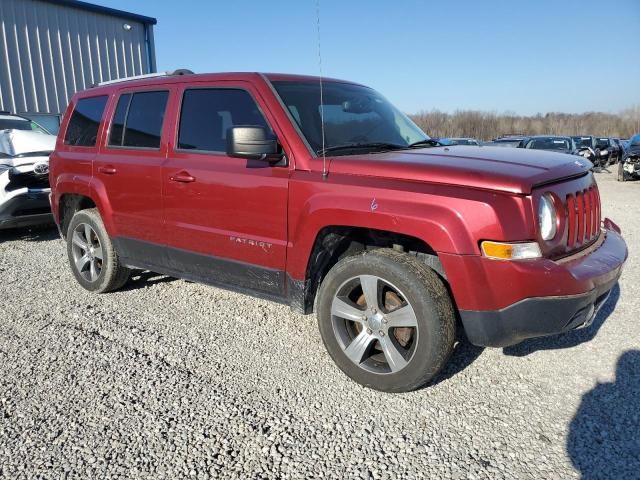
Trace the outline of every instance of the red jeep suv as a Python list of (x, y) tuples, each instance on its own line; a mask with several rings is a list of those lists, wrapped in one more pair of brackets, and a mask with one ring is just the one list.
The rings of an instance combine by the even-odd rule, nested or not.
[(53, 213), (67, 247), (70, 267), (80, 286), (98, 293), (116, 290), (126, 282), (132, 267), (223, 287), (288, 304), (300, 312), (317, 314), (320, 332), (328, 351), (339, 367), (356, 382), (385, 391), (402, 392), (424, 385), (444, 366), (452, 350), (458, 325), (475, 345), (501, 347), (529, 338), (563, 332), (588, 325), (620, 276), (628, 251), (617, 227), (607, 219), (602, 221), (598, 189), (588, 161), (576, 156), (531, 150), (438, 145), (375, 90), (350, 82), (280, 74), (237, 73), (196, 75), (183, 72), (102, 84), (77, 94), (68, 106), (50, 163)]

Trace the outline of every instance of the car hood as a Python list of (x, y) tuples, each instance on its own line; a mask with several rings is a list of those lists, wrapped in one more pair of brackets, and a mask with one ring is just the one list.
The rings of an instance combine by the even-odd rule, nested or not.
[(36, 132), (21, 130), (8, 129), (6, 130), (0, 130), (0, 153), (11, 157), (33, 153), (45, 152), (49, 153), (54, 150), (56, 140), (56, 136)]
[(640, 154), (640, 145), (635, 145), (627, 148), (626, 155), (636, 155)]
[(535, 186), (582, 175), (589, 171), (593, 165), (582, 157), (553, 152), (527, 149), (480, 146), (447, 146), (360, 155), (338, 156), (330, 158), (329, 173), (360, 174), (364, 171), (369, 176), (454, 185), (520, 194), (529, 194)]

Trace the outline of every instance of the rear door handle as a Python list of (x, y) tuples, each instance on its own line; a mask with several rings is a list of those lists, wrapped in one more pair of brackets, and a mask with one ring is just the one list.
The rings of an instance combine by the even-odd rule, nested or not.
[(112, 175), (116, 173), (118, 171), (112, 166), (102, 166), (98, 168), (98, 172), (105, 174)]
[(175, 174), (171, 176), (170, 175), (170, 180), (175, 182), (188, 183), (195, 182), (196, 179), (187, 172), (183, 171), (180, 172)]

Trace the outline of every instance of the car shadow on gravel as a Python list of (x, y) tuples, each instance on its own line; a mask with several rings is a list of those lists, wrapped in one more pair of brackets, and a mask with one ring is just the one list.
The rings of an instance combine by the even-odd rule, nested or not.
[(583, 396), (581, 403), (570, 425), (567, 440), (567, 452), (573, 465), (582, 475), (582, 480), (603, 479), (624, 479), (637, 478), (640, 471), (640, 415), (637, 402), (640, 397), (640, 350), (631, 350), (622, 354), (617, 361), (615, 382), (609, 383), (599, 383)]
[(483, 352), (485, 348), (476, 346), (470, 343), (462, 333), (455, 346), (452, 354), (449, 360), (441, 372), (432, 379), (425, 387), (430, 387), (450, 379), (471, 365)]
[(49, 241), (59, 239), (59, 234), (57, 229), (53, 223), (45, 225), (30, 227), (16, 228), (14, 229), (0, 230), (0, 243), (15, 241)]
[(614, 310), (620, 296), (620, 289), (617, 282), (612, 290), (606, 302), (601, 307), (592, 324), (588, 327), (553, 336), (537, 338), (526, 340), (516, 345), (503, 348), (503, 354), (511, 356), (522, 357), (541, 350), (550, 350), (571, 348), (581, 344), (593, 340), (606, 320)]
[(176, 278), (149, 271), (145, 271), (135, 270), (126, 284), (120, 291), (130, 291), (150, 287), (156, 284), (172, 282), (177, 280)]

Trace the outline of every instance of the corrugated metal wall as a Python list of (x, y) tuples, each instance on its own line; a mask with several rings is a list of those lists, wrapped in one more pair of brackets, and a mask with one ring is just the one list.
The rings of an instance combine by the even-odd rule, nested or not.
[[(145, 42), (145, 25), (134, 20), (33, 0), (0, 0), (0, 110), (30, 113), (62, 113), (73, 94), (98, 82), (150, 72), (148, 51)], [(123, 28), (124, 23), (132, 27), (128, 31)]]

